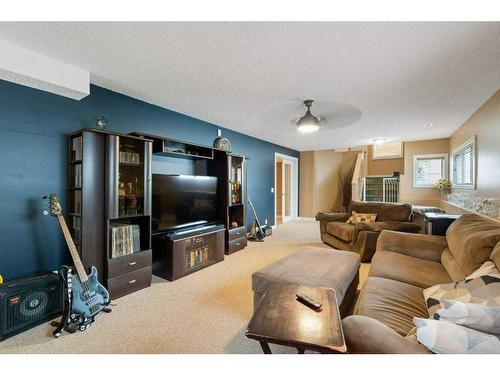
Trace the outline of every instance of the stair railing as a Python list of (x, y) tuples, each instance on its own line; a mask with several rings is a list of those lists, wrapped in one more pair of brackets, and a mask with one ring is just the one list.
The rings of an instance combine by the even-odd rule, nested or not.
[(397, 177), (385, 177), (387, 178), (383, 178), (383, 202), (388, 202), (397, 203), (399, 199), (399, 178)]

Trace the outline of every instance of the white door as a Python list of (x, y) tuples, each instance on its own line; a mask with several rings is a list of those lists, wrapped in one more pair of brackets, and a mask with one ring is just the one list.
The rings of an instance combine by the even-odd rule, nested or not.
[(292, 175), (291, 177), (293, 165), (290, 161), (283, 160), (282, 177), (282, 204), (283, 222), (289, 221), (293, 219), (292, 200)]
[[(276, 175), (276, 187), (279, 179), (281, 182), (281, 193), (282, 197), (281, 202), (281, 206), (282, 222), (285, 222), (296, 219), (298, 215), (298, 159), (287, 155), (277, 154), (275, 159), (279, 158), (282, 163), (281, 175)], [(277, 208), (274, 212), (280, 212)]]

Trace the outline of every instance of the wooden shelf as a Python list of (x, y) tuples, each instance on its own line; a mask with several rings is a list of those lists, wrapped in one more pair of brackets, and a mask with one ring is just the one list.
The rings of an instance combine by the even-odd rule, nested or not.
[[(146, 172), (150, 170), (152, 150), (152, 141), (123, 134), (91, 129), (83, 129), (69, 135), (68, 178), (69, 203), (68, 208), (71, 218), (68, 224), (73, 233), (78, 232), (79, 251), (84, 267), (96, 266), (99, 280), (107, 289), (113, 299), (151, 285), (151, 206), (148, 200), (151, 196), (151, 185)], [(139, 226), (139, 231), (132, 231), (135, 236), (139, 235), (139, 243), (130, 248), (124, 249), (122, 253), (140, 249), (141, 250), (127, 256), (111, 259), (112, 224), (121, 224)], [(137, 197), (138, 214), (118, 216), (123, 204), (129, 207), (134, 203), (129, 202), (131, 196)], [(134, 190), (142, 194), (127, 194), (125, 201), (119, 197), (119, 183), (134, 183)], [(120, 162), (120, 152), (132, 152), (139, 154), (138, 158), (125, 160), (142, 161), (139, 163)], [(76, 142), (79, 150), (73, 150), (75, 138), (82, 138)], [(79, 179), (75, 180), (75, 169), (79, 172)], [(76, 152), (78, 160), (73, 160)], [(135, 208), (128, 212), (135, 212)]]
[(171, 138), (142, 133), (131, 133), (132, 135), (147, 138), (153, 140), (153, 154), (171, 157), (187, 158), (192, 159), (201, 159), (214, 160), (214, 149), (213, 147), (187, 142)]

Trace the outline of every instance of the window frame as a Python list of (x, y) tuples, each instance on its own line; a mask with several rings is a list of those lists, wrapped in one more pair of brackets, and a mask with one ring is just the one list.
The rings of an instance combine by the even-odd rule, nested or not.
[[(404, 142), (396, 141), (390, 141), (379, 145), (375, 144), (372, 145), (372, 153), (371, 151), (372, 160), (383, 160), (396, 159), (400, 159), (404, 157)], [(397, 144), (398, 148), (398, 153), (397, 155), (385, 156), (376, 156), (376, 148), (388, 144)]]
[(444, 178), (448, 179), (449, 173), (449, 167), (448, 169), (449, 161), (449, 153), (440, 153), (436, 154), (413, 154), (413, 169), (412, 173), (413, 177), (413, 188), (419, 189), (420, 188), (428, 189), (436, 186), (433, 184), (417, 184), (417, 177), (416, 172), (418, 168), (418, 160), (425, 159), (443, 159), (443, 165), (442, 176), (439, 178)]
[[(450, 181), (453, 188), (475, 190), (477, 180), (476, 176), (477, 166), (477, 157), (476, 138), (476, 134), (452, 150), (450, 161)], [(457, 184), (454, 179), (454, 158), (456, 154), (457, 154), (465, 148), (470, 146), (472, 144), (472, 184)]]

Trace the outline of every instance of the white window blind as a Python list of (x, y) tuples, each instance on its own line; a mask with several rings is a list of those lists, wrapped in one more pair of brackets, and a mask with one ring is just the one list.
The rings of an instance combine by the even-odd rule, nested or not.
[(474, 183), (475, 143), (473, 139), (471, 139), (463, 145), (458, 148), (453, 152), (452, 159), (453, 166), (452, 175), (452, 181), (455, 186), (468, 187), (473, 187)]

